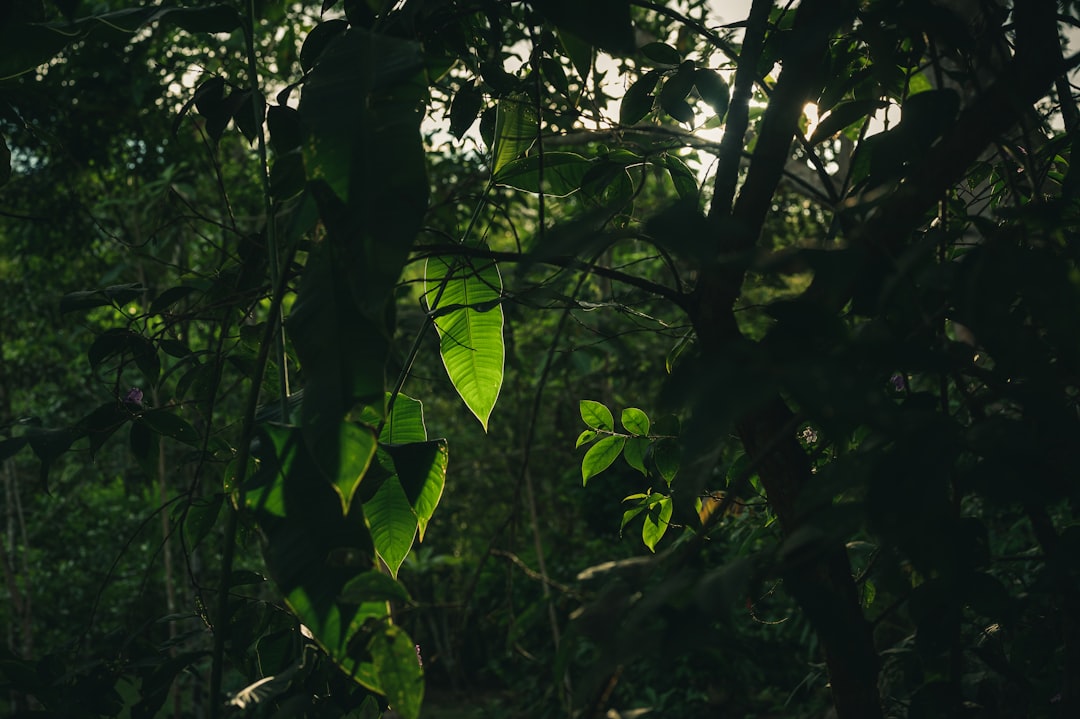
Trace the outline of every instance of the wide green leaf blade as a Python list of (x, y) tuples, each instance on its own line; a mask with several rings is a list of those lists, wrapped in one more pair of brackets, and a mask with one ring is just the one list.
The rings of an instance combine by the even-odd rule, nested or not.
[(506, 166), (521, 156), (533, 144), (537, 136), (538, 120), (534, 106), (526, 95), (512, 95), (499, 100), (497, 108), (494, 139), (492, 145), (492, 175), (496, 178)]
[(483, 261), (478, 264), (463, 263), (451, 258), (432, 257), (426, 263), (426, 292), (440, 337), (440, 353), (449, 377), (459, 395), (487, 431), (490, 414), (498, 398), (502, 386), (505, 354), (503, 335), (502, 282), (498, 267), (492, 262)]
[(423, 442), (427, 440), (427, 432), (424, 420), (422, 402), (406, 395), (398, 394), (395, 398), (391, 411), (383, 427), (379, 440), (382, 444), (404, 444), (414, 442)]
[(610, 436), (600, 440), (589, 449), (582, 461), (582, 472), (583, 484), (587, 483), (590, 478), (606, 470), (622, 452), (626, 439), (622, 436)]
[[(374, 431), (371, 427), (363, 424), (350, 422), (341, 422), (335, 434), (308, 436), (309, 445), (318, 465), (341, 499), (343, 513), (347, 513), (356, 491), (368, 468), (375, 453), (377, 444)], [(329, 453), (337, 453), (336, 459)]]
[(424, 693), (423, 670), (417, 657), (416, 646), (406, 632), (397, 626), (387, 625), (383, 631), (373, 637), (368, 647), (376, 672), (381, 689), (392, 709), (404, 719), (419, 719)]
[[(586, 174), (593, 165), (591, 161), (584, 157), (575, 153), (563, 152), (552, 152), (543, 154), (543, 190), (545, 195), (556, 197), (568, 196), (580, 189)], [(541, 192), (541, 159), (539, 155), (531, 155), (508, 162), (493, 178), (496, 183), (527, 192), (537, 193)]]
[(364, 502), (364, 512), (368, 519), (376, 552), (386, 565), (391, 575), (396, 578), (397, 572), (412, 546), (418, 529), (418, 521), (414, 512), (397, 476), (393, 475), (384, 480), (372, 498)]
[(443, 439), (431, 441), (389, 446), (387, 450), (393, 459), (395, 469), (402, 488), (416, 516), (419, 540), (423, 540), (426, 528), (442, 496), (448, 465), (447, 441)]
[(633, 435), (644, 436), (649, 434), (650, 426), (650, 422), (646, 413), (640, 409), (631, 407), (623, 410), (621, 414), (621, 422), (624, 428)]
[(579, 411), (582, 418), (586, 425), (594, 429), (612, 431), (614, 430), (614, 419), (610, 409), (603, 404), (593, 400), (579, 400)]

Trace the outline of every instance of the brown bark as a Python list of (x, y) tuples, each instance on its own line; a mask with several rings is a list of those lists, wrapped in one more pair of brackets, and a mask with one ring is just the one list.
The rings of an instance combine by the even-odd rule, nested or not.
[[(719, 258), (732, 258), (746, 253), (756, 245), (789, 155), (804, 105), (820, 90), (821, 70), (831, 36), (854, 17), (855, 3), (829, 0), (805, 0), (799, 6), (790, 53), (783, 58), (783, 70), (772, 93), (745, 182), (733, 206), (729, 210), (730, 195), (721, 180), (709, 215), (719, 229), (717, 248)], [(812, 553), (792, 560), (782, 571), (786, 586), (818, 633), (825, 654), (837, 714), (840, 719), (874, 719), (882, 715), (877, 683), (878, 661), (869, 625), (862, 615), (845, 547), (832, 542)], [(798, 506), (799, 495), (810, 478), (810, 462), (794, 435), (792, 412), (778, 395), (745, 413), (737, 423), (738, 434), (759, 475), (785, 536), (791, 536), (802, 524)], [(744, 271), (717, 264), (702, 271), (690, 314), (704, 356), (719, 356), (731, 343), (743, 339), (733, 314), (733, 304), (741, 290)], [(756, 48), (745, 47), (739, 63), (756, 62)], [(722, 162), (718, 175), (732, 179), (738, 169)]]

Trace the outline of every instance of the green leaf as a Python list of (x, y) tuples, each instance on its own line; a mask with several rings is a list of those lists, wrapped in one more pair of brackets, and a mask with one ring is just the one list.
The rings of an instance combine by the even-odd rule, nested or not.
[(397, 476), (392, 475), (384, 480), (372, 498), (364, 502), (364, 512), (368, 519), (376, 552), (386, 565), (391, 575), (396, 578), (398, 570), (411, 548), (417, 533), (418, 521), (416, 516)]
[(640, 409), (631, 407), (623, 410), (621, 414), (621, 422), (624, 428), (631, 434), (641, 436), (645, 436), (649, 434), (650, 426), (650, 422), (646, 413)]
[(876, 99), (858, 100), (838, 104), (823, 118), (818, 123), (809, 139), (811, 145), (819, 143), (838, 133), (854, 123), (868, 119), (874, 112), (886, 104)]
[(657, 499), (653, 499), (658, 495), (653, 495), (649, 501), (650, 505), (645, 517), (642, 532), (642, 538), (645, 545), (654, 553), (657, 544), (662, 538), (669, 527), (673, 509), (673, 503), (671, 498), (667, 496), (661, 496)]
[(331, 42), (348, 28), (348, 22), (343, 19), (331, 19), (319, 23), (309, 32), (302, 46), (299, 56), (299, 61), (302, 69), (306, 72), (310, 72), (314, 67), (322, 54)]
[(682, 159), (668, 152), (663, 158), (679, 197), (687, 201), (692, 201), (696, 204), (699, 198), (699, 190), (697, 177)]
[(559, 30), (557, 34), (560, 45), (573, 64), (581, 79), (582, 87), (586, 83), (591, 72), (594, 54), (594, 48), (572, 33), (564, 30)]
[(492, 146), (492, 177), (498, 176), (501, 170), (513, 161), (521, 157), (537, 138), (538, 120), (535, 108), (527, 95), (511, 95), (500, 100), (497, 106), (494, 136)]
[[(551, 152), (543, 154), (543, 189), (545, 195), (556, 197), (568, 196), (581, 188), (585, 175), (594, 164), (582, 155), (566, 152)], [(507, 163), (492, 179), (497, 184), (507, 186), (523, 191), (536, 193), (540, 192), (541, 159), (540, 155), (531, 155)]]
[(372, 690), (381, 691), (371, 666), (365, 668), (357, 657), (356, 644), (362, 637), (365, 620), (371, 618), (381, 622), (388, 615), (386, 602), (368, 602), (358, 605), (337, 601), (348, 582), (373, 568), (374, 546), (359, 502), (353, 502), (347, 514), (342, 514), (340, 498), (324, 478), (298, 428), (276, 425), (263, 425), (260, 429), (255, 455), (259, 469), (246, 483), (245, 502), (265, 536), (264, 553), (267, 565), (289, 608), (310, 631), (318, 643), (344, 672)]
[(423, 404), (418, 400), (403, 394), (398, 394), (395, 398), (390, 414), (386, 419), (379, 441), (384, 444), (403, 444), (415, 442), (423, 442), (427, 440), (427, 432), (423, 414)]
[(61, 314), (103, 306), (127, 304), (139, 298), (146, 292), (146, 288), (139, 283), (111, 286), (97, 290), (79, 291), (66, 294), (60, 299), (60, 310)]
[(652, 458), (657, 470), (669, 486), (679, 471), (681, 455), (677, 442), (672, 439), (660, 439), (653, 446)]
[(375, 454), (377, 442), (373, 428), (365, 424), (344, 421), (339, 423), (336, 431), (321, 427), (319, 433), (305, 433), (309, 447), (319, 466), (341, 500), (343, 514), (347, 514), (361, 480), (363, 479)]
[(449, 377), (459, 395), (487, 431), (489, 417), (499, 396), (503, 379), (505, 351), (503, 335), (502, 282), (498, 268), (493, 262), (483, 261), (476, 265), (463, 263), (450, 258), (434, 257), (427, 260), (425, 274), (425, 289), (440, 337), (440, 353)]
[(418, 538), (422, 542), (428, 524), (442, 496), (448, 465), (448, 449), (446, 439), (390, 446), (386, 448), (392, 459), (397, 476), (416, 516), (418, 527)]
[(347, 582), (342, 590), (339, 601), (351, 604), (361, 604), (367, 602), (396, 601), (407, 603), (410, 599), (407, 589), (395, 579), (385, 574), (374, 570), (360, 574)]
[(632, 437), (627, 440), (623, 455), (625, 461), (634, 469), (647, 476), (648, 472), (645, 463), (645, 457), (650, 445), (650, 440), (646, 437)]
[(622, 452), (626, 438), (621, 436), (609, 436), (600, 440), (590, 448), (583, 459), (581, 468), (584, 486), (590, 478), (606, 470)]
[(664, 82), (659, 95), (660, 105), (668, 115), (680, 122), (687, 123), (692, 122), (694, 118), (694, 110), (685, 99), (694, 85), (695, 73), (693, 61), (685, 61), (674, 76), (670, 77)]
[(189, 445), (196, 446), (200, 443), (201, 437), (198, 431), (189, 423), (169, 408), (161, 408), (145, 412), (137, 419), (153, 432), (159, 435), (170, 437)]
[(483, 94), (481, 89), (470, 83), (462, 86), (453, 98), (450, 109), (450, 130), (454, 137), (461, 139), (464, 135), (475, 122), (481, 110), (483, 102)]
[(673, 68), (679, 66), (682, 61), (682, 57), (677, 49), (663, 42), (651, 42), (641, 47), (640, 52), (657, 66), (664, 68)]
[(589, 429), (582, 432), (577, 439), (575, 445), (575, 449), (593, 441), (598, 435), (596, 431)]
[(694, 72), (694, 83), (701, 97), (713, 110), (718, 118), (723, 118), (727, 112), (730, 101), (730, 91), (727, 84), (718, 73), (710, 69), (700, 68)]
[(652, 111), (655, 98), (653, 93), (660, 75), (657, 71), (650, 71), (630, 86), (623, 95), (620, 105), (620, 114), (619, 118), (620, 124), (631, 125), (638, 123)]
[(591, 428), (599, 430), (614, 431), (614, 419), (610, 410), (603, 404), (599, 402), (591, 400), (580, 400), (579, 405), (580, 414), (585, 424)]
[(640, 504), (624, 511), (620, 524), (619, 532), (622, 533), (626, 525), (646, 509), (646, 505), (643, 500)]
[(414, 642), (401, 628), (394, 625), (387, 625), (381, 633), (375, 635), (368, 646), (381, 691), (385, 694), (388, 704), (404, 719), (419, 719), (424, 692), (423, 671), (418, 659)]

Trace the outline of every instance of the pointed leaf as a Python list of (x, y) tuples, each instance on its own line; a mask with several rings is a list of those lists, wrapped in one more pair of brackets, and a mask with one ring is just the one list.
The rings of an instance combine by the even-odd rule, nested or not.
[(587, 484), (588, 480), (607, 469), (622, 452), (626, 438), (621, 436), (610, 436), (600, 440), (589, 449), (582, 461), (582, 470), (583, 484)]
[(504, 167), (521, 156), (537, 140), (538, 120), (535, 108), (528, 97), (524, 95), (512, 95), (498, 101), (492, 150), (492, 175), (497, 176)]
[(653, 93), (660, 75), (655, 71), (651, 71), (629, 86), (623, 96), (620, 105), (620, 113), (619, 120), (621, 124), (628, 125), (636, 124), (652, 111), (655, 99)]
[(718, 118), (722, 119), (726, 114), (730, 101), (730, 91), (727, 84), (718, 73), (710, 69), (700, 68), (694, 72), (694, 83), (701, 97), (713, 110)]
[(375, 454), (377, 442), (374, 431), (370, 426), (351, 422), (341, 422), (332, 438), (326, 434), (306, 434), (310, 449), (324, 475), (330, 482), (341, 501), (343, 514), (347, 514), (358, 487), (366, 472)]
[(364, 513), (368, 519), (376, 552), (386, 565), (391, 575), (396, 578), (398, 570), (411, 548), (417, 533), (418, 521), (397, 477), (389, 476), (381, 485), (372, 498), (364, 503)]
[(598, 435), (596, 431), (591, 429), (583, 431), (576, 440), (575, 449), (578, 448), (595, 440)]
[(419, 540), (423, 541), (426, 528), (441, 498), (444, 487), (448, 464), (447, 442), (443, 439), (391, 446), (386, 449), (392, 458), (397, 476), (417, 519)]
[(673, 509), (673, 504), (670, 497), (665, 496), (654, 502), (650, 501), (650, 506), (646, 515), (642, 533), (643, 543), (654, 553), (656, 545), (662, 538), (669, 527)]
[(475, 122), (481, 110), (483, 102), (483, 92), (472, 83), (462, 86), (452, 100), (450, 111), (450, 132), (460, 140)]
[(440, 353), (449, 377), (459, 395), (486, 430), (491, 412), (498, 398), (502, 386), (505, 350), (503, 337), (502, 280), (497, 266), (491, 261), (476, 265), (461, 263), (451, 258), (436, 257), (428, 259), (426, 267), (425, 291), (432, 310), (440, 337)]

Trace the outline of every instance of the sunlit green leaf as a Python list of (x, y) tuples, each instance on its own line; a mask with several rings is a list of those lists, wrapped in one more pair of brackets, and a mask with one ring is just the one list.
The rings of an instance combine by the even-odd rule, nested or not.
[(394, 399), (394, 403), (390, 413), (383, 427), (379, 440), (382, 444), (404, 444), (414, 442), (423, 442), (427, 440), (427, 432), (424, 420), (422, 402), (406, 395), (398, 394)]
[(623, 410), (621, 414), (621, 422), (624, 428), (630, 433), (634, 435), (644, 436), (649, 434), (650, 426), (650, 422), (646, 413), (640, 409), (631, 407)]
[(391, 476), (383, 481), (373, 497), (364, 503), (364, 512), (368, 519), (376, 552), (386, 565), (393, 577), (397, 577), (397, 572), (412, 546), (418, 529), (417, 518), (397, 476)]
[(615, 460), (622, 451), (626, 438), (622, 436), (609, 436), (600, 440), (589, 449), (582, 461), (582, 472), (583, 484), (587, 484), (588, 480), (607, 469)]
[(493, 262), (481, 261), (476, 264), (459, 262), (451, 258), (433, 257), (426, 262), (425, 291), (433, 312), (440, 337), (440, 353), (449, 377), (459, 395), (485, 429), (502, 387), (505, 351), (503, 338), (502, 281), (498, 268)]
[(645, 545), (654, 552), (657, 544), (662, 538), (669, 527), (673, 509), (673, 503), (670, 497), (664, 496), (653, 502), (650, 497), (650, 506), (646, 514), (642, 532), (642, 538)]
[(593, 441), (598, 436), (596, 431), (589, 429), (582, 432), (577, 439), (575, 444), (575, 448), (579, 448), (583, 445)]
[(497, 176), (509, 164), (520, 157), (535, 141), (537, 136), (538, 120), (535, 107), (527, 95), (512, 95), (502, 99), (498, 102), (492, 151), (492, 175)]
[[(544, 195), (560, 197), (569, 195), (581, 188), (586, 174), (593, 165), (591, 161), (580, 155), (567, 152), (550, 152), (543, 155), (542, 175)], [(528, 192), (539, 193), (541, 178), (541, 156), (535, 154), (508, 162), (493, 178), (496, 183)]]
[(602, 403), (592, 400), (579, 400), (579, 412), (585, 424), (591, 428), (596, 429), (609, 431), (614, 431), (614, 419), (610, 410)]
[(441, 439), (431, 441), (406, 444), (396, 444), (386, 448), (393, 460), (394, 467), (403, 490), (416, 516), (418, 527), (418, 539), (422, 541), (428, 524), (442, 496), (448, 465), (448, 452), (446, 440)]

